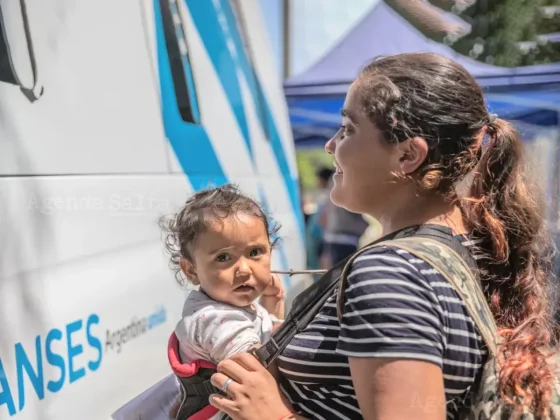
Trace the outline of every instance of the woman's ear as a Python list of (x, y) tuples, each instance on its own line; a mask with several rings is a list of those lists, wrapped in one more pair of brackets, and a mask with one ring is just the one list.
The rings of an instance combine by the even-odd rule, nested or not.
[(185, 258), (181, 258), (180, 261), (180, 267), (182, 272), (186, 277), (189, 281), (195, 285), (199, 285), (200, 283), (196, 270), (196, 268), (192, 262)]
[(420, 137), (413, 137), (403, 142), (398, 145), (400, 154), (400, 164), (402, 172), (406, 175), (409, 175), (416, 171), (424, 162), (428, 153), (428, 146), (426, 141)]

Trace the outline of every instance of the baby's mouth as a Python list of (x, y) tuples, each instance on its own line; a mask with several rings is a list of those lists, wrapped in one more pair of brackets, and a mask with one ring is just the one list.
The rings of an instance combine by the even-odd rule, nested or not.
[(235, 288), (234, 291), (245, 292), (249, 292), (255, 290), (255, 289), (253, 286), (245, 284), (246, 285), (241, 285)]

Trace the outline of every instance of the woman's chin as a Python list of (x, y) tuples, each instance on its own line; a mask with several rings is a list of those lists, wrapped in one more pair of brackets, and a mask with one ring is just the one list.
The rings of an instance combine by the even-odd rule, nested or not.
[(343, 208), (348, 211), (354, 213), (362, 213), (363, 211), (362, 206), (360, 206), (360, 202), (352, 199), (354, 195), (353, 193), (349, 193), (342, 184), (340, 181), (334, 184), (333, 188), (331, 189), (330, 196), (331, 201), (335, 206)]
[(330, 193), (330, 198), (333, 204), (339, 207), (345, 207), (344, 204), (344, 197), (343, 188), (340, 182), (339, 183), (335, 183)]

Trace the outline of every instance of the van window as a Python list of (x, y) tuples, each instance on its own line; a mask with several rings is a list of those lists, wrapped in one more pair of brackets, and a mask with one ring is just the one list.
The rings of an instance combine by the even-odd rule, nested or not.
[(168, 56), (179, 112), (183, 121), (196, 124), (200, 123), (198, 107), (187, 42), (186, 35), (176, 0), (161, 0), (159, 1)]
[(37, 68), (28, 18), (26, 0), (3, 2), (0, 12), (0, 81), (12, 84), (19, 86), (24, 94), (33, 102), (40, 97), (43, 91), (38, 81)]
[(15, 77), (14, 72), (12, 68), (8, 52), (6, 37), (3, 30), (0, 33), (0, 81), (5, 82), (16, 85), (18, 84)]

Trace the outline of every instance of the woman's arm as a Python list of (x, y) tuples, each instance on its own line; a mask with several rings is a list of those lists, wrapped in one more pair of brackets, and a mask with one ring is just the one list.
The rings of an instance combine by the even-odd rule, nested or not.
[(356, 394), (361, 411), (365, 420), (442, 420), (446, 418), (446, 407), (441, 369), (432, 363), (412, 360), (386, 359), (350, 358), (350, 368)]
[(446, 340), (444, 311), (438, 299), (438, 295), (427, 278), (421, 274), (421, 266), (411, 263), (400, 254), (389, 248), (375, 248), (359, 257), (354, 261), (348, 278), (337, 347), (337, 352), (349, 358), (350, 370), (358, 402), (365, 420), (443, 420), (446, 416), (446, 402), (442, 370)]

